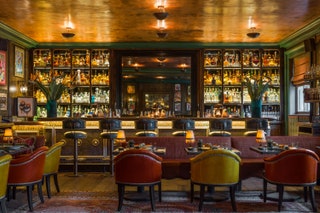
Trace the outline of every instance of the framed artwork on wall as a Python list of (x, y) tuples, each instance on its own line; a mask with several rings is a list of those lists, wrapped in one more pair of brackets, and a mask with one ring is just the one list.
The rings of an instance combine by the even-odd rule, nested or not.
[(25, 54), (24, 49), (21, 48), (17, 46), (15, 46), (15, 65), (14, 63), (15, 70), (14, 74), (17, 78), (18, 77), (24, 78), (25, 66), (24, 68), (25, 60)]
[(0, 91), (0, 111), (7, 111), (7, 93), (4, 91)]
[(18, 97), (17, 100), (17, 116), (20, 117), (33, 117), (35, 113), (36, 105), (36, 99), (31, 97)]
[(6, 52), (4, 51), (0, 51), (0, 84), (1, 86), (5, 86), (6, 84), (6, 78), (7, 74), (6, 65)]

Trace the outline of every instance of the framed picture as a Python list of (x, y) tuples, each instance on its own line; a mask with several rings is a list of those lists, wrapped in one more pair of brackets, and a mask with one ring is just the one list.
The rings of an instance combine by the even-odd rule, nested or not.
[(0, 51), (0, 85), (5, 86), (6, 84), (6, 77), (7, 73), (6, 68), (6, 52), (4, 51)]
[(174, 104), (174, 111), (178, 111), (177, 112), (181, 111), (181, 102), (177, 102), (175, 103)]
[(24, 49), (21, 48), (17, 46), (15, 46), (15, 66), (14, 64), (15, 70), (14, 74), (17, 78), (18, 77), (24, 78), (24, 71), (25, 67), (24, 69), (25, 59), (25, 54)]
[(0, 111), (7, 111), (7, 93), (5, 92), (0, 92)]
[(18, 97), (17, 100), (17, 116), (20, 117), (33, 117), (35, 113), (36, 105), (36, 99), (31, 97)]

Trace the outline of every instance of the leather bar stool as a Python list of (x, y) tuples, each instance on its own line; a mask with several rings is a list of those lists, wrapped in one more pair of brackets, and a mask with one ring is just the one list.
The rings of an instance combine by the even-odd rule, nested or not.
[(69, 118), (71, 119), (67, 119), (63, 120), (63, 129), (65, 130), (69, 130), (64, 133), (64, 137), (68, 139), (73, 139), (74, 143), (74, 151), (73, 155), (74, 169), (74, 175), (72, 175), (76, 177), (79, 176), (78, 173), (78, 145), (79, 139), (83, 139), (87, 137), (87, 133), (81, 130), (86, 128), (86, 123), (84, 120), (80, 119), (75, 119)]
[(209, 121), (210, 129), (209, 136), (231, 136), (231, 133), (227, 130), (231, 130), (232, 128), (232, 120), (230, 119), (213, 119)]
[(256, 136), (258, 128), (264, 130), (267, 134), (267, 135), (271, 134), (269, 132), (269, 124), (267, 119), (257, 118), (250, 118), (245, 121), (245, 126), (246, 132), (244, 132), (244, 136)]
[[(122, 129), (121, 128), (121, 120), (115, 119), (113, 119), (109, 118), (111, 119), (106, 119), (100, 120), (99, 125), (100, 130), (102, 130), (101, 134), (100, 132), (100, 137), (107, 142), (107, 153), (103, 148), (103, 154), (104, 156), (108, 155), (110, 158), (109, 163), (110, 161), (110, 168), (109, 170), (111, 175), (115, 174), (114, 173), (113, 153), (113, 150), (114, 140), (117, 136), (118, 130)], [(105, 147), (105, 146), (102, 147), (106, 148)]]
[(135, 134), (137, 136), (154, 137), (156, 137), (158, 135), (156, 131), (157, 127), (157, 120), (153, 119), (149, 119), (145, 118), (144, 119), (140, 119), (135, 121), (135, 128), (140, 131)]
[(173, 120), (173, 128), (175, 131), (171, 134), (174, 136), (185, 136), (186, 134), (186, 130), (194, 130), (195, 128), (195, 121), (190, 119), (176, 119), (178, 120)]

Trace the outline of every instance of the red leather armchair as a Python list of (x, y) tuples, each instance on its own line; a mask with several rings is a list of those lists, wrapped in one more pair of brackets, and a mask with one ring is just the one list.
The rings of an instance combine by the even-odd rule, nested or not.
[(30, 211), (33, 211), (32, 198), (32, 189), (37, 184), (38, 194), (42, 203), (44, 202), (42, 191), (42, 180), (46, 155), (46, 151), (48, 150), (48, 147), (44, 146), (39, 148), (32, 153), (16, 159), (13, 159), (10, 164), (9, 171), (7, 197), (9, 201), (10, 197), (10, 189), (13, 188), (13, 198), (15, 198), (15, 188), (18, 186), (26, 186), (27, 188), (28, 203)]
[(115, 181), (118, 186), (119, 203), (118, 204), (118, 211), (120, 211), (122, 207), (124, 196), (125, 190), (125, 186), (136, 186), (140, 187), (149, 186), (151, 205), (152, 211), (156, 210), (155, 209), (154, 200), (154, 186), (158, 184), (159, 200), (161, 203), (161, 187), (162, 165), (162, 158), (151, 152), (147, 150), (141, 150), (131, 149), (133, 150), (128, 150), (121, 153), (114, 159), (115, 167)]
[(267, 194), (267, 183), (276, 184), (279, 192), (278, 207), (278, 211), (282, 211), (281, 210), (283, 199), (284, 186), (302, 186), (304, 189), (304, 194), (305, 202), (307, 202), (307, 193), (309, 188), (309, 193), (313, 211), (317, 211), (315, 202), (314, 187), (317, 181), (317, 167), (319, 159), (318, 155), (314, 152), (310, 150), (306, 149), (294, 149), (281, 152), (280, 154), (270, 157), (264, 158), (265, 166), (265, 171), (263, 185), (264, 202), (266, 202)]
[(0, 196), (1, 212), (5, 213), (7, 212), (5, 202), (6, 193), (8, 176), (9, 170), (9, 165), (12, 158), (12, 156), (8, 154), (1, 156), (0, 159)]

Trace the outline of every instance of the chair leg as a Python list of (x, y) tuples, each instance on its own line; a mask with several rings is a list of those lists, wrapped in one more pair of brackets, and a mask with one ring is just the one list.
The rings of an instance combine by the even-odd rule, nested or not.
[(44, 199), (42, 190), (42, 186), (41, 182), (38, 182), (37, 185), (38, 195), (41, 201), (41, 203), (44, 203)]
[(28, 203), (29, 209), (32, 213), (33, 209), (32, 196), (32, 185), (27, 185), (27, 193)]
[(50, 179), (50, 175), (47, 175), (45, 178), (46, 187), (47, 195), (49, 199), (51, 198), (51, 194)]
[(302, 187), (304, 188), (304, 201), (307, 202), (308, 200), (308, 187), (306, 186)]
[(10, 201), (10, 196), (11, 192), (10, 194), (11, 187), (9, 186), (7, 186), (7, 192), (6, 193), (7, 201)]
[(125, 186), (121, 184), (118, 184), (118, 211), (121, 211), (122, 206), (124, 197)]
[(162, 185), (160, 181), (158, 185), (158, 190), (159, 202), (162, 202), (162, 186), (160, 185)]
[(1, 208), (1, 212), (3, 213), (7, 213), (7, 211), (5, 203), (5, 198), (2, 198), (0, 202)]
[(278, 190), (279, 194), (278, 203), (278, 210), (280, 213), (281, 209), (283, 200), (284, 186), (282, 185), (277, 185)]
[(267, 194), (267, 180), (265, 179), (263, 179), (263, 199), (264, 203), (265, 203), (267, 199), (266, 200)]
[(190, 198), (191, 204), (193, 202), (194, 198), (194, 185), (192, 181), (190, 181), (190, 192), (191, 190), (190, 194)]
[(149, 194), (151, 203), (151, 207), (152, 211), (155, 211), (155, 207), (154, 194), (154, 185), (150, 185), (152, 186), (149, 186)]
[(236, 212), (237, 210), (235, 199), (235, 192), (237, 185), (233, 185), (229, 187), (230, 193), (231, 202), (233, 211)]
[(311, 201), (312, 208), (314, 212), (317, 212), (317, 208), (315, 200), (314, 186), (309, 186), (310, 201)]
[(54, 183), (57, 191), (59, 194), (60, 190), (58, 182), (58, 174), (56, 173), (54, 174), (53, 175), (54, 179)]
[(199, 209), (197, 210), (202, 211), (202, 208), (204, 199), (205, 189), (205, 185), (201, 184), (200, 187), (200, 194), (199, 205)]

